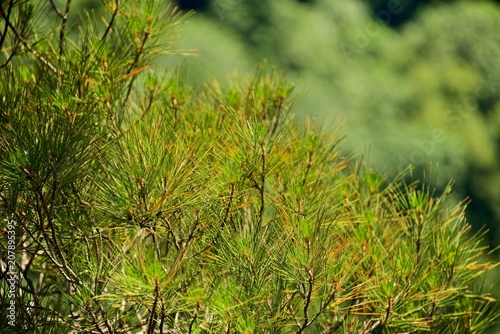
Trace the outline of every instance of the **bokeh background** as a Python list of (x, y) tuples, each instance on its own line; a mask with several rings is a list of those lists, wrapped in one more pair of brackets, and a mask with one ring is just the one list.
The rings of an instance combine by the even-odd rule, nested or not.
[[(471, 198), (467, 212), (469, 221), (477, 232), (483, 226), (488, 229), (487, 240), (492, 249), (500, 244), (500, 1), (460, 0), (435, 1), (393, 0), (177, 0), (176, 4), (184, 11), (196, 11), (181, 34), (177, 48), (197, 56), (171, 56), (157, 64), (159, 68), (170, 68), (185, 62), (190, 82), (202, 84), (214, 77), (225, 83), (236, 71), (241, 75), (249, 74), (265, 59), (269, 65), (286, 70), (290, 78), (297, 81), (297, 91), (300, 95), (294, 111), (300, 117), (307, 116), (314, 117), (325, 132), (342, 125), (341, 132), (347, 136), (344, 146), (345, 154), (354, 151), (391, 177), (412, 163), (417, 178), (424, 174), (436, 182), (437, 192), (453, 179), (457, 199)], [(78, 6), (99, 11), (100, 0), (77, 2)]]

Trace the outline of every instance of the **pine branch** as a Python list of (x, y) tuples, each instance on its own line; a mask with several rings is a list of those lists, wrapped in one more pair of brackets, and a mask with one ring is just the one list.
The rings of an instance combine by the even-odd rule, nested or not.
[(118, 14), (120, 6), (120, 0), (115, 0), (115, 7), (112, 14), (111, 19), (107, 25), (105, 30), (102, 36), (101, 37), (101, 42), (104, 42), (106, 38), (112, 29), (115, 20)]
[(28, 43), (12, 24), (8, 19), (2, 12), (2, 15), (6, 21), (5, 21), (7, 26), (8, 26), (15, 36), (28, 51), (32, 53), (34, 57), (38, 60), (56, 75), (61, 75), (64, 73), (63, 72), (59, 70), (52, 64), (43, 56)]

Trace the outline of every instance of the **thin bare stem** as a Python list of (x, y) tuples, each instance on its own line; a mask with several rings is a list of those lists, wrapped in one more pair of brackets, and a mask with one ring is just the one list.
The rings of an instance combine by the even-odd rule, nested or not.
[(304, 319), (302, 325), (296, 333), (298, 334), (303, 333), (304, 330), (311, 325), (314, 320), (310, 321), (309, 316), (309, 309), (312, 299), (312, 295), (314, 282), (314, 278), (313, 274), (312, 269), (308, 268), (306, 269), (308, 277), (307, 288), (305, 283), (304, 285), (303, 283), (304, 300), (303, 315)]
[[(6, 16), (5, 14), (3, 6), (0, 8), (1, 12), (1, 16), (7, 21), (11, 20), (10, 19), (11, 12), (13, 7), (13, 0), (12, 0), (8, 2), (8, 7)], [(6, 24), (4, 28), (4, 32), (3, 33), (0, 37), (0, 50), (4, 49), (3, 48), (3, 44), (5, 40), (8, 30), (8, 25)]]
[(113, 13), (104, 33), (101, 38), (101, 41), (104, 41), (111, 30), (114, 23), (116, 17), (119, 11), (120, 0), (115, 0), (115, 7), (113, 11)]
[(33, 54), (33, 56), (50, 69), (53, 73), (57, 75), (61, 75), (63, 72), (59, 70), (44, 57), (36, 50), (26, 41), (12, 24), (10, 21), (6, 21), (6, 23), (12, 31), (17, 39), (19, 40), (26, 49)]
[(61, 57), (63, 53), (64, 49), (64, 44), (65, 30), (69, 13), (71, 4), (71, 0), (67, 0), (64, 14), (61, 16), (62, 20), (60, 28), (59, 41), (59, 56)]

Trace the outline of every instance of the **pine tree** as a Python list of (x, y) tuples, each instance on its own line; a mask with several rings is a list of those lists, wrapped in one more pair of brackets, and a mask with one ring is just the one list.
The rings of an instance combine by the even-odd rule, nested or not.
[[(2, 244), (1, 310), (4, 333), (477, 333), (490, 326), (497, 316), (498, 304), (481, 283), (494, 264), (487, 261), (481, 235), (472, 235), (464, 218), (465, 202), (454, 205), (449, 201), (450, 187), (442, 194), (435, 194), (431, 185), (404, 182), (408, 169), (394, 180), (340, 153), (341, 136), (320, 132), (310, 120), (298, 122), (290, 112), (294, 101), (294, 87), (281, 72), (261, 69), (250, 79), (236, 79), (227, 89), (214, 82), (196, 88), (185, 83), (182, 70), (158, 74), (152, 65), (157, 56), (174, 52), (172, 41), (187, 17), (161, 0), (134, 2), (106, 1), (106, 13), (100, 26), (90, 12), (70, 24), (71, 0), (64, 4), (9, 0), (1, 4), (0, 43), (0, 216), (4, 218)], [(41, 14), (55, 16), (53, 27), (40, 24)]]

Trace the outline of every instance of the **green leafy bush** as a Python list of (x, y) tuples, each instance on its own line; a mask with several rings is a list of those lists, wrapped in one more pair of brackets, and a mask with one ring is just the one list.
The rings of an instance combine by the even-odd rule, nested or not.
[[(157, 54), (172, 53), (172, 40), (184, 18), (161, 1), (109, 2), (103, 27), (90, 24), (73, 28), (80, 33), (75, 38), (67, 24), (70, 2), (60, 8), (51, 2), (47, 8), (12, 0), (2, 4), (0, 86), (0, 211), (5, 220), (3, 253), (15, 252), (15, 267), (2, 259), (1, 304), (2, 318), (14, 322), (3, 327), (4, 332), (41, 333), (351, 333), (481, 332), (496, 319), (497, 303), (481, 283), (487, 271), (496, 265), (486, 262), (480, 235), (470, 235), (464, 216), (465, 203), (449, 204), (450, 188), (438, 196), (428, 187), (402, 181), (408, 170), (392, 181), (362, 164), (356, 164), (340, 153), (341, 139), (338, 134), (321, 134), (309, 120), (298, 124), (291, 114), (294, 87), (279, 72), (259, 70), (253, 78), (236, 81), (225, 90), (215, 82), (195, 88), (184, 83), (182, 71), (158, 75), (150, 65)], [(29, 15), (50, 11), (59, 18), (56, 26), (46, 31)]]

